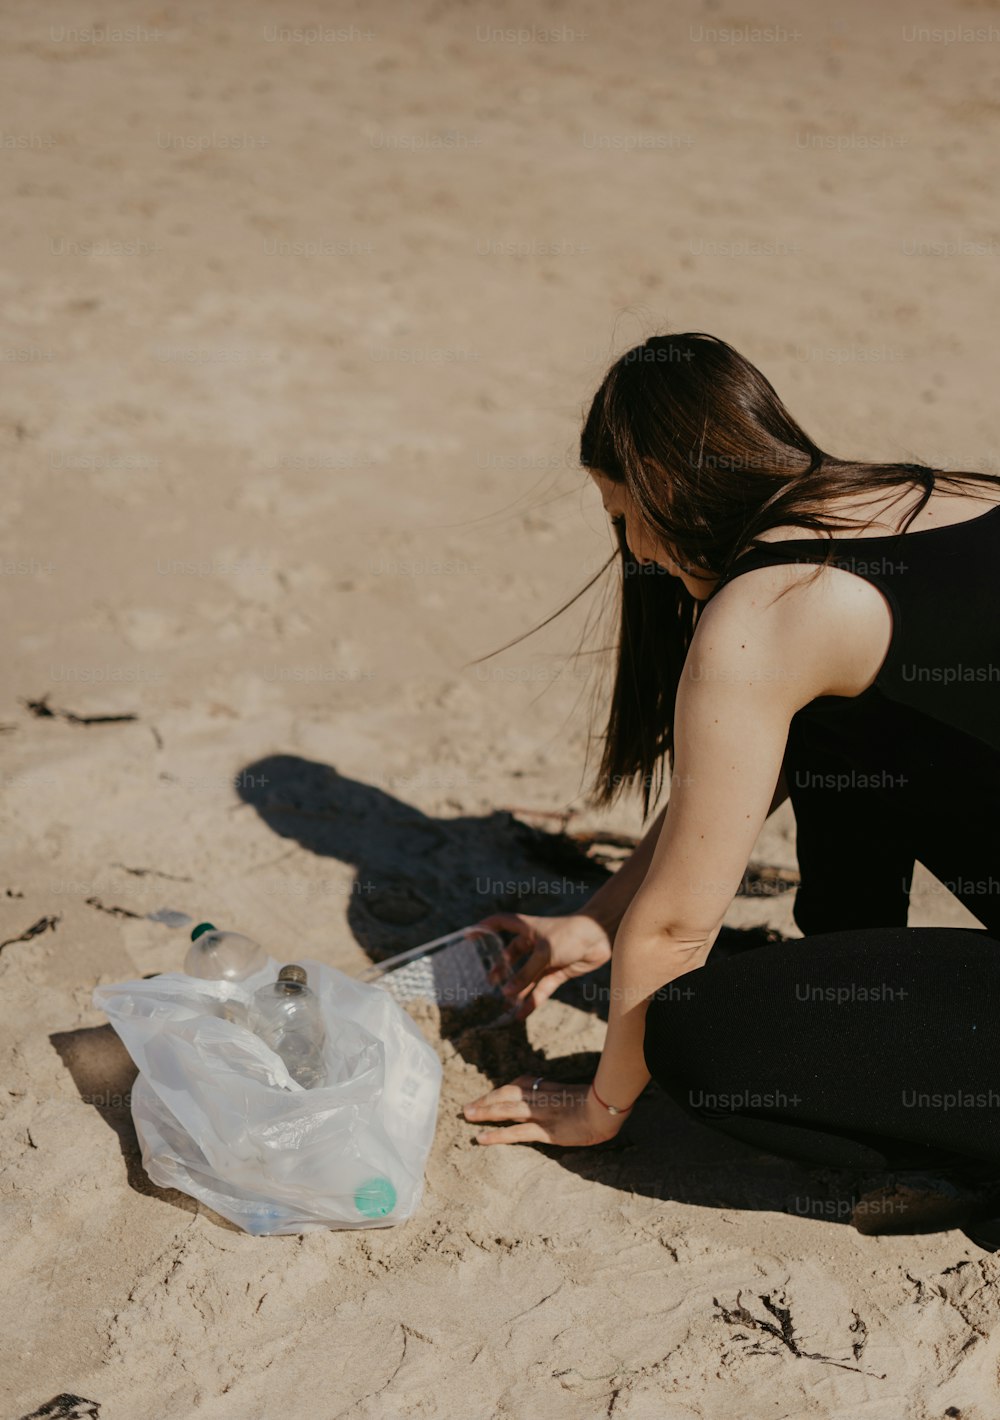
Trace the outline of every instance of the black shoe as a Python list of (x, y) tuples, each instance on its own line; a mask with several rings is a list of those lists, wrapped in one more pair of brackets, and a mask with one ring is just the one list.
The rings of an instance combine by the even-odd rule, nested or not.
[(960, 1229), (965, 1236), (985, 1251), (990, 1252), (1000, 1251), (1000, 1216), (995, 1215), (988, 1217), (984, 1217), (974, 1222), (968, 1227), (964, 1227)]
[(996, 1223), (1000, 1247), (1000, 1215), (1000, 1182), (997, 1165), (968, 1161), (944, 1174), (899, 1170), (881, 1185), (862, 1195), (854, 1205), (851, 1220), (857, 1231), (865, 1235), (908, 1234), (964, 1228), (966, 1224)]

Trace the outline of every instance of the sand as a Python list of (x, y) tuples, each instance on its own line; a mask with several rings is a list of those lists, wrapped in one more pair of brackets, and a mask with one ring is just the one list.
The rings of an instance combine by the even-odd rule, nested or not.
[[(560, 5), (530, 20), (524, 7), (398, 3), (368, 8), (241, 4), (37, 8), (12, 0), (3, 16), (3, 508), (0, 535), (7, 642), (0, 673), (5, 855), (0, 956), (3, 1086), (0, 1092), (0, 1394), (4, 1416), (188, 1417), (550, 1417), (693, 1420), (993, 1417), (1000, 1346), (994, 1323), (1000, 1262), (957, 1233), (867, 1239), (845, 1223), (853, 1181), (758, 1154), (690, 1123), (654, 1088), (607, 1149), (477, 1148), (461, 1104), (527, 1068), (582, 1075), (597, 1062), (604, 1024), (584, 1000), (556, 1000), (504, 1037), (488, 1040), (430, 1009), (417, 1014), (445, 1064), (439, 1124), (419, 1215), (396, 1228), (255, 1240), (144, 1176), (127, 1103), (134, 1067), (90, 998), (95, 985), (179, 968), (185, 936), (144, 916), (166, 906), (250, 933), (280, 957), (313, 956), (349, 972), (509, 904), (546, 912), (583, 901), (601, 873), (553, 867), (520, 837), (509, 809), (576, 810), (572, 827), (640, 831), (635, 802), (598, 815), (585, 807), (587, 729), (606, 658), (571, 659), (590, 616), (590, 647), (603, 646), (597, 594), (500, 658), (470, 664), (547, 616), (599, 568), (611, 545), (596, 493), (574, 462), (580, 415), (609, 358), (657, 330), (703, 329), (727, 338), (763, 369), (809, 432), (833, 452), (995, 469), (996, 150), (995, 5), (794, 7)], [(738, 897), (726, 922), (794, 933), (787, 895)], [(922, 874), (910, 922), (970, 923), (948, 891)], [(761, 835), (755, 862), (794, 867), (794, 823), (785, 808)]]

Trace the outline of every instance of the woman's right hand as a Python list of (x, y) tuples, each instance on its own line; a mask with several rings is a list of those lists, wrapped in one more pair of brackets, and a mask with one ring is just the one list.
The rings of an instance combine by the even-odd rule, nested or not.
[[(503, 981), (503, 990), (511, 1009), (509, 1019), (522, 1020), (543, 1003), (567, 980), (589, 973), (610, 960), (613, 945), (607, 931), (592, 918), (580, 913), (562, 916), (530, 916), (518, 913), (500, 912), (483, 919), (474, 926), (516, 934), (504, 947), (501, 960), (490, 974), (494, 982)], [(511, 976), (511, 967), (527, 954), (527, 958)]]

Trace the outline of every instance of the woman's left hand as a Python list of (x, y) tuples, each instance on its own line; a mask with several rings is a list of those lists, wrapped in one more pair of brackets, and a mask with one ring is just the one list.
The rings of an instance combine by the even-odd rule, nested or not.
[(536, 1090), (532, 1088), (537, 1077), (525, 1073), (513, 1082), (490, 1091), (464, 1106), (465, 1117), (472, 1122), (491, 1125), (506, 1121), (516, 1121), (501, 1129), (489, 1129), (474, 1136), (480, 1144), (541, 1143), (570, 1147), (595, 1145), (616, 1137), (629, 1114), (611, 1115), (597, 1102), (588, 1084), (559, 1082), (541, 1079)]

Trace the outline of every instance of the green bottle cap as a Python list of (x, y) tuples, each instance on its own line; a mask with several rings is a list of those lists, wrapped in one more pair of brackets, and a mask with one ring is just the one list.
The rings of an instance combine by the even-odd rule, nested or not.
[(362, 1215), (368, 1217), (378, 1217), (388, 1215), (396, 1207), (397, 1197), (395, 1189), (389, 1179), (378, 1176), (371, 1179), (359, 1186), (354, 1195), (355, 1206)]
[(191, 932), (191, 940), (194, 941), (205, 932), (218, 930), (214, 925), (208, 922), (203, 922), (195, 927)]

